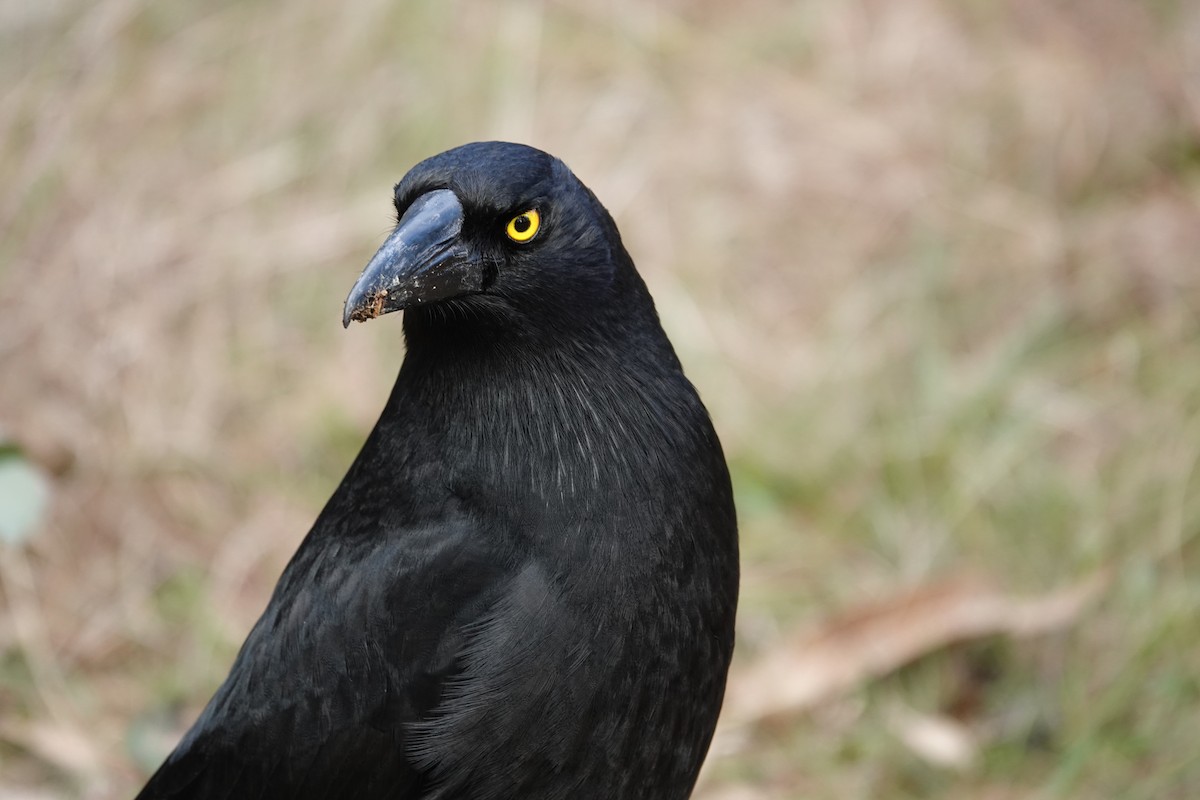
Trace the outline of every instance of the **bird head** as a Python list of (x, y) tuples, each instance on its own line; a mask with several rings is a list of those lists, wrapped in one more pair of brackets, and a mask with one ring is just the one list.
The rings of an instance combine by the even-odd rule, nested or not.
[(510, 307), (553, 303), (556, 296), (584, 300), (612, 284), (623, 249), (611, 218), (592, 194), (560, 160), (532, 147), (502, 142), (466, 144), (418, 163), (394, 188), (398, 224), (363, 271), (346, 300), (343, 322), (364, 321), (393, 311), (466, 299), (487, 300)]

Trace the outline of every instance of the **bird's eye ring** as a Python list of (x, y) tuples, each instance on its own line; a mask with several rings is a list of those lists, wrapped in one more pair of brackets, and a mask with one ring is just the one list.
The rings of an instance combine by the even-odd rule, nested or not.
[(513, 241), (519, 243), (525, 243), (534, 238), (540, 228), (540, 216), (537, 210), (530, 209), (511, 219), (506, 225), (506, 234)]

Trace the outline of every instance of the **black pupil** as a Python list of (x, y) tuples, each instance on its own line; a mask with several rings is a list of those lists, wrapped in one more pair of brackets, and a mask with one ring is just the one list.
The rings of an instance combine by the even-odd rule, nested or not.
[(527, 215), (521, 215), (514, 219), (513, 224), (514, 230), (518, 233), (525, 233), (531, 228), (531, 221)]

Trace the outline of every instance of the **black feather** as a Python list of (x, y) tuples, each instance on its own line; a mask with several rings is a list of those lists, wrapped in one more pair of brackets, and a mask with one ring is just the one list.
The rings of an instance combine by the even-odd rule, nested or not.
[[(736, 524), (728, 474), (717, 438), (660, 325), (652, 302), (604, 208), (561, 162), (529, 147), (485, 142), (452, 150), (416, 166), (395, 189), (400, 214), (422, 193), (450, 188), (464, 206), (462, 236), (488, 272), (481, 291), (407, 309), (403, 323), (409, 348), (393, 391), (372, 434), (285, 571), (226, 679), (194, 726), (140, 794), (139, 798), (684, 798), (689, 795), (715, 726), (732, 650), (738, 574)], [(505, 241), (504, 221), (531, 207), (542, 209), (542, 228), (528, 246)]]

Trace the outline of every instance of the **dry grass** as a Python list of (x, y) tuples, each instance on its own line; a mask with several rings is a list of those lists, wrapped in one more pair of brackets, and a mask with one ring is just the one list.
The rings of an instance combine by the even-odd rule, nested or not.
[[(536, 3), (156, 4), (141, 0), (17, 2), (0, 6), (0, 422), (55, 478), (52, 519), (26, 547), (0, 549), (0, 797), (126, 797), (219, 679), (281, 568), (377, 414), (401, 355), (396, 321), (340, 330), (341, 299), (389, 225), (389, 187), (415, 160), (465, 140), (514, 137), (562, 155), (612, 209), (657, 298), (664, 320), (717, 420), (735, 469), (744, 534), (743, 656), (768, 653), (784, 631), (942, 577), (980, 571), (1017, 590), (1044, 591), (1108, 565), (1115, 577), (1100, 606), (1064, 635), (947, 648), (754, 736), (753, 746), (712, 762), (706, 797), (1192, 797), (1200, 795), (1200, 536), (1200, 7), (1189, 2), (888, 0), (718, 3)], [(924, 761), (892, 724), (896, 702), (982, 731), (979, 759), (956, 771)]]

